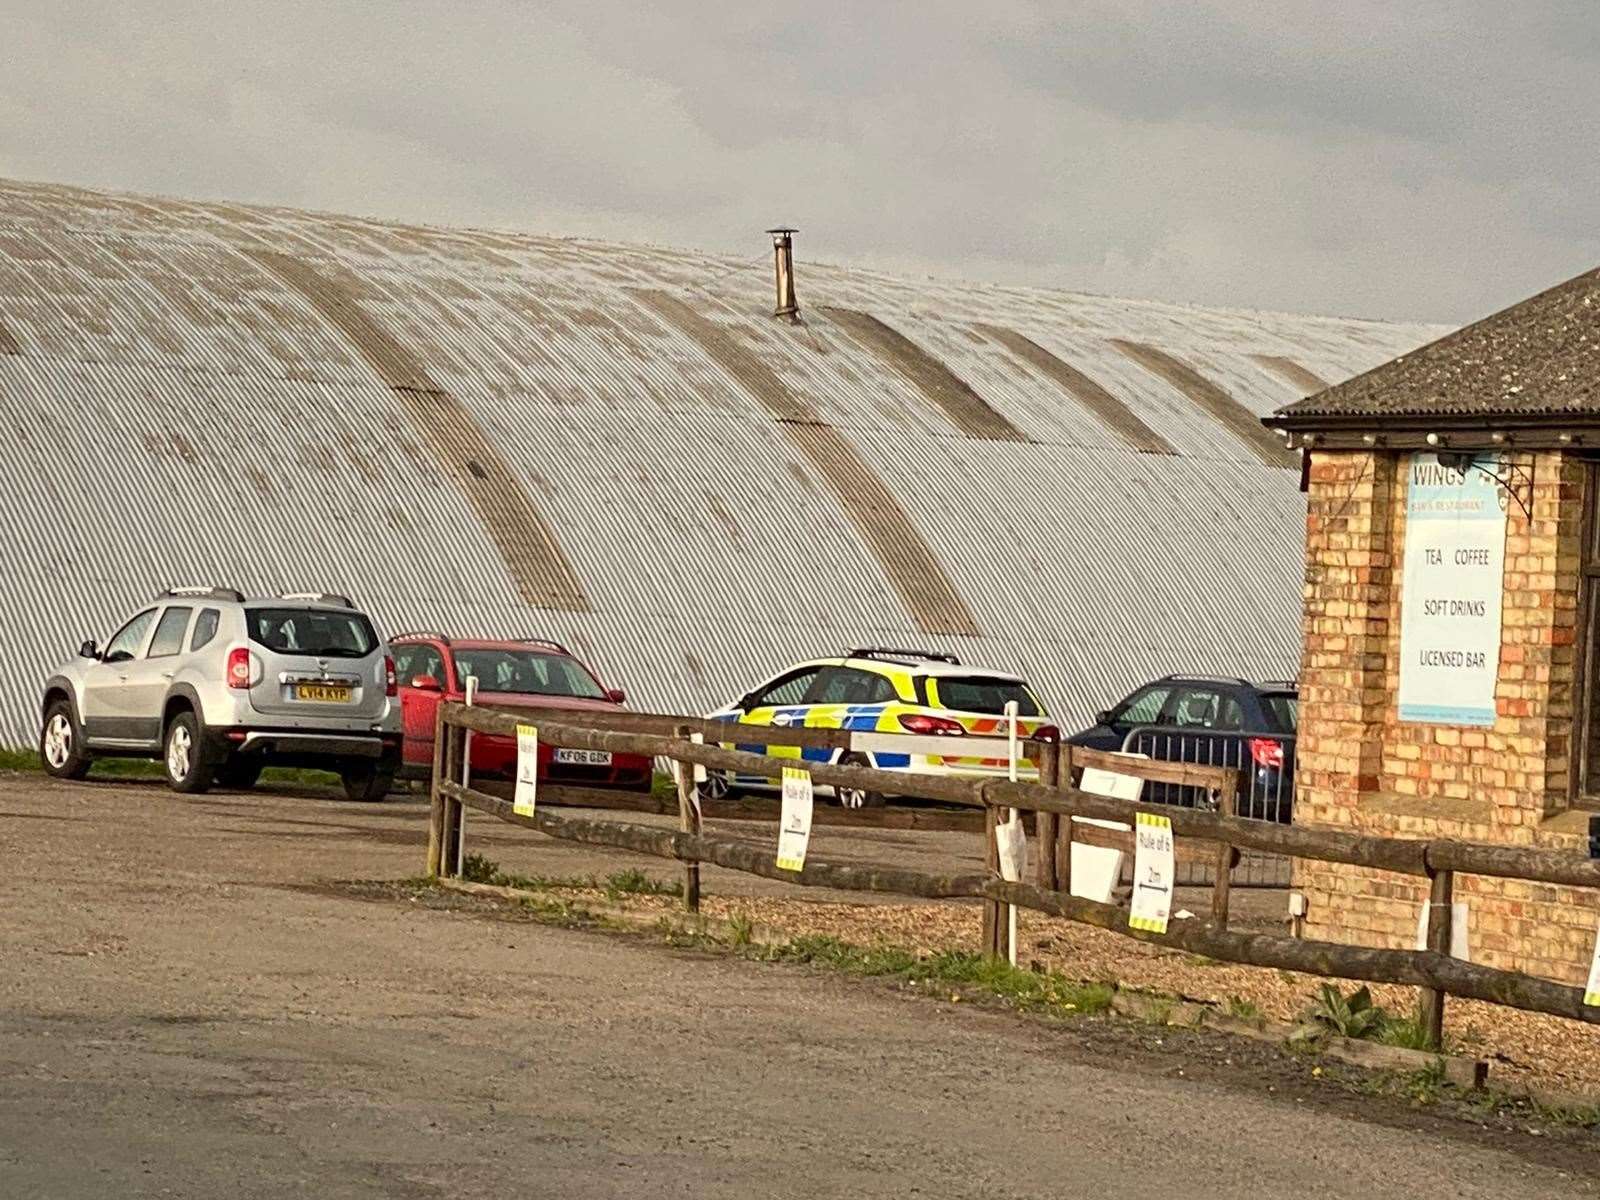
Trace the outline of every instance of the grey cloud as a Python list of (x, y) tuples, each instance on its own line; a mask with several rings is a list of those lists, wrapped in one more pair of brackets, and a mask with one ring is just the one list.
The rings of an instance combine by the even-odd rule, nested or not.
[(762, 227), (780, 219), (801, 225), (801, 258), (1199, 302), (1426, 319), (1469, 319), (1595, 264), (1600, 161), (1590, 150), (1600, 94), (1600, 37), (1588, 2), (1293, 4), (1250, 0), (939, 3), (635, 3), (630, 0), (221, 4), (174, 0), (136, 10), (107, 0), (0, 1), (7, 38), (0, 46), (0, 170), (13, 174), (175, 194), (267, 201), (414, 219), (686, 244), (759, 256)]

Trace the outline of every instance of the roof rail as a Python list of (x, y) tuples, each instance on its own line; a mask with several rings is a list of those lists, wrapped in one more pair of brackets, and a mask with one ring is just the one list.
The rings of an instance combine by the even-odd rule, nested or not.
[(952, 654), (914, 649), (875, 647), (862, 647), (849, 649), (845, 657), (877, 659), (885, 658), (919, 660), (941, 662), (952, 665), (959, 665), (959, 658)]
[(423, 638), (437, 640), (447, 643), (451, 641), (450, 635), (436, 631), (420, 630), (392, 634), (388, 640), (392, 642), (406, 639)]
[(1249, 680), (1238, 677), (1231, 677), (1219, 675), (1188, 673), (1170, 673), (1161, 677), (1163, 681), (1182, 682), (1204, 682), (1246, 686), (1252, 686)]
[(525, 637), (513, 639), (521, 644), (526, 644), (550, 647), (563, 654), (570, 655), (570, 651), (561, 643), (552, 639), (544, 637)]
[(238, 589), (204, 585), (169, 587), (159, 594), (159, 599), (186, 598), (224, 600), (239, 603), (244, 602), (245, 597)]
[(1255, 685), (1259, 688), (1264, 689), (1268, 688), (1290, 690), (1298, 690), (1299, 686), (1299, 680), (1264, 680)]
[(287, 592), (279, 594), (278, 599), (285, 600), (326, 604), (351, 609), (355, 607), (351, 599), (343, 594), (318, 592)]

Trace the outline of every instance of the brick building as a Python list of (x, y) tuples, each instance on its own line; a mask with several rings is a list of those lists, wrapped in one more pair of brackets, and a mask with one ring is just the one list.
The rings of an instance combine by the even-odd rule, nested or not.
[[(1600, 521), (1596, 521), (1596, 462), (1600, 460), (1600, 275), (1597, 269), (1285, 409), (1268, 421), (1304, 449), (1308, 510), (1296, 821), (1381, 834), (1452, 837), (1568, 850), (1585, 847), (1589, 812), (1600, 811), (1600, 603)], [(1467, 905), (1472, 960), (1582, 983), (1597, 932), (1596, 897), (1580, 890), (1458, 876), (1456, 898)], [(1295, 883), (1308, 899), (1307, 936), (1375, 945), (1413, 945), (1425, 892), (1423, 881), (1341, 866), (1297, 862)]]

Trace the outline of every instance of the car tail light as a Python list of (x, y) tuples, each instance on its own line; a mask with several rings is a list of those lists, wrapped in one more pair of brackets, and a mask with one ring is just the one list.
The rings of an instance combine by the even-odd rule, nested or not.
[(385, 676), (386, 696), (391, 697), (397, 696), (398, 692), (396, 668), (393, 656), (385, 655)]
[(1264, 768), (1281, 769), (1284, 761), (1284, 748), (1282, 742), (1268, 738), (1249, 738), (1248, 743), (1252, 758), (1257, 767)]
[(947, 718), (915, 713), (899, 715), (899, 722), (904, 729), (913, 734), (937, 736), (963, 736), (968, 732), (959, 722)]
[(226, 675), (227, 687), (235, 689), (247, 689), (252, 686), (253, 666), (251, 652), (245, 647), (236, 647), (229, 651), (226, 666)]
[(1059, 743), (1061, 739), (1061, 731), (1053, 725), (1041, 725), (1030, 735), (1033, 740), (1043, 743)]

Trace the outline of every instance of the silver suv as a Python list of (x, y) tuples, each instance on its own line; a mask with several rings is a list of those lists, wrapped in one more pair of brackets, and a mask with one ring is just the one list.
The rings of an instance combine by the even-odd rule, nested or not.
[(47, 682), (42, 703), (41, 760), (49, 775), (79, 779), (99, 757), (160, 757), (170, 786), (179, 792), (203, 792), (215, 782), (232, 787), (251, 787), (266, 765), (311, 767), (339, 772), (350, 800), (379, 801), (388, 791), (401, 758), (401, 723), (393, 665), (372, 622), (344, 597), (326, 594), (294, 594), (250, 600), (231, 588), (173, 588), (139, 610), (101, 647), (91, 640)]

